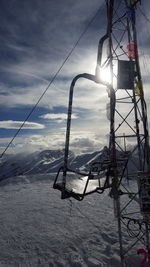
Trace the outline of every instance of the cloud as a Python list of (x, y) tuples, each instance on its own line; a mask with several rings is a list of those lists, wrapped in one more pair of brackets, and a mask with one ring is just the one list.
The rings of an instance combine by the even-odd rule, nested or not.
[[(28, 0), (24, 1), (17, 0), (7, 3), (3, 2), (5, 13), (2, 7), (0, 11), (1, 19), (1, 27), (3, 31), (0, 36), (1, 46), (0, 45), (1, 59), (0, 73), (1, 78), (0, 91), (0, 105), (4, 110), (8, 110), (10, 119), (11, 110), (19, 109), (31, 108), (35, 105), (49, 83), (74, 45), (99, 6), (105, 2), (97, 0), (86, 0), (86, 7), (85, 1), (77, 0), (67, 0), (63, 1), (55, 0), (45, 1), (44, 6), (41, 0)], [(40, 116), (40, 121), (44, 120), (43, 124), (36, 123), (26, 124), (24, 128), (34, 130), (43, 129), (46, 124), (45, 136), (33, 135), (25, 138), (15, 140), (17, 149), (22, 146), (29, 149), (31, 147), (35, 150), (40, 147), (51, 148), (63, 147), (65, 135), (61, 130), (62, 122), (65, 122), (67, 114), (60, 113), (60, 107), (64, 108), (63, 113), (68, 104), (68, 94), (71, 81), (77, 74), (86, 72), (94, 74), (97, 55), (97, 48), (99, 39), (106, 30), (106, 18), (105, 20), (106, 9), (103, 9), (91, 25), (77, 46), (40, 102), (38, 106), (43, 109), (45, 114)], [(106, 120), (106, 104), (109, 100), (105, 87), (83, 79), (80, 79), (76, 84), (74, 92), (72, 130), (79, 130), (76, 134), (72, 131), (71, 142), (75, 150), (87, 147), (92, 147), (91, 140), (95, 149), (99, 144), (104, 142), (104, 137), (109, 131), (109, 121)], [(140, 40), (143, 51), (148, 41), (148, 35), (149, 29), (145, 28), (145, 19), (141, 20), (141, 15), (138, 11), (140, 28)], [(0, 122), (0, 127), (7, 129), (18, 129), (22, 122), (19, 122), (12, 111), (12, 121), (6, 121)], [(146, 64), (149, 68), (149, 52), (147, 44)], [(145, 95), (149, 104), (149, 91), (147, 84)], [(94, 134), (100, 134), (101, 138), (99, 143)], [(50, 137), (46, 134), (51, 132), (52, 127), (54, 133)], [(141, 70), (145, 75), (145, 67), (143, 63)], [(145, 1), (143, 5), (147, 2), (147, 11), (148, 13), (149, 1)], [(89, 129), (93, 131), (93, 135), (89, 136)], [(79, 133), (79, 131), (84, 129), (84, 133)], [(122, 110), (122, 116), (126, 112)], [(1, 112), (1, 120), (4, 118)], [(79, 144), (82, 148), (77, 148)]]
[[(41, 134), (43, 135), (38, 134), (24, 135), (23, 138), (18, 136), (15, 139), (7, 151), (7, 154), (15, 154), (23, 151), (28, 152), (32, 152), (47, 149), (64, 149), (65, 133), (65, 131), (59, 131), (59, 133), (58, 133), (47, 135)], [(2, 153), (4, 149), (10, 141), (10, 138), (0, 138), (0, 152)]]
[[(17, 121), (10, 120), (6, 121), (0, 121), (0, 128), (7, 129), (18, 129), (23, 123), (23, 121)], [(24, 126), (23, 125), (23, 129), (32, 129), (30, 130), (38, 129), (42, 129), (46, 127), (43, 124), (31, 122), (26, 122)]]
[[(44, 119), (51, 120), (55, 120), (55, 122), (59, 123), (64, 122), (67, 118), (67, 114), (63, 113), (46, 113), (48, 114), (44, 114), (39, 117)], [(79, 117), (75, 114), (72, 114), (72, 119), (76, 119)]]
[(70, 149), (74, 151), (76, 154), (85, 153), (96, 151), (100, 150), (105, 144), (106, 146), (106, 142), (103, 142), (103, 140), (96, 139), (96, 137), (93, 133), (93, 136), (88, 137), (88, 135), (86, 138), (86, 133), (84, 138), (84, 136), (80, 137), (75, 137), (70, 144)]
[[(49, 132), (49, 134), (45, 133), (39, 134), (24, 135), (23, 138), (21, 136), (17, 136), (11, 145), (7, 153), (18, 153), (23, 151), (30, 152), (47, 149), (64, 149), (65, 145), (65, 136), (66, 128), (59, 128), (59, 131), (55, 132)], [(84, 131), (77, 132), (73, 131), (71, 136), (70, 143), (70, 150), (75, 152), (77, 154), (96, 151), (101, 149), (105, 144), (106, 146), (105, 136), (102, 136), (97, 134)], [(4, 149), (10, 141), (10, 138), (0, 138), (0, 152), (3, 152)]]

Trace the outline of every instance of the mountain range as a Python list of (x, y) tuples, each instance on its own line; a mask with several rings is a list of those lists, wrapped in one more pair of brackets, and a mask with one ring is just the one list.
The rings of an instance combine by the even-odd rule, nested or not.
[[(28, 153), (10, 154), (6, 155), (1, 159), (0, 166), (1, 171), (0, 174), (0, 180), (4, 180), (6, 178), (22, 175), (30, 175), (41, 174), (56, 173), (63, 164), (64, 160), (64, 150), (46, 150), (37, 152), (26, 154)], [(84, 171), (89, 171), (90, 165), (94, 162), (102, 162), (106, 160), (108, 155), (108, 150), (105, 146), (101, 151), (97, 151), (92, 153), (81, 154), (76, 156), (71, 150), (69, 153), (69, 157), (68, 164), (72, 169), (76, 169)], [(135, 164), (133, 164), (133, 157), (132, 160), (128, 163), (130, 171), (132, 170), (132, 173), (135, 169)], [(121, 158), (124, 156), (119, 151), (119, 158)], [(136, 162), (136, 155), (134, 155), (134, 161)]]
[[(22, 153), (5, 155), (6, 156), (2, 158), (0, 165), (1, 172), (0, 173), (0, 179), (2, 180), (13, 176), (24, 175), (53, 173), (57, 172), (60, 167), (63, 166), (64, 156), (64, 150), (44, 150), (44, 151), (27, 154)], [(76, 169), (84, 169), (86, 164), (88, 164), (93, 158), (103, 152), (97, 152), (84, 154), (76, 156), (75, 155), (74, 153), (70, 151), (69, 154), (69, 164), (72, 168)]]

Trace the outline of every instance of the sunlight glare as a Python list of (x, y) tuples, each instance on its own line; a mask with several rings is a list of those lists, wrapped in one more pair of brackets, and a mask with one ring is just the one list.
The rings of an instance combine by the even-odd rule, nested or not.
[(111, 83), (111, 78), (110, 69), (108, 68), (101, 68), (100, 71), (100, 79), (105, 82), (110, 83)]

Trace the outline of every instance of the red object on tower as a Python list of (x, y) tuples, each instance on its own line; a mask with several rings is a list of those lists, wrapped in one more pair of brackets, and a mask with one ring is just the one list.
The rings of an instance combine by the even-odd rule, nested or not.
[(128, 57), (134, 59), (135, 59), (136, 53), (136, 46), (135, 42), (131, 42), (127, 45), (128, 53)]
[(142, 249), (138, 249), (137, 254), (143, 254), (144, 257), (140, 263), (139, 267), (144, 267), (147, 261), (148, 255), (147, 251), (145, 249), (141, 248)]

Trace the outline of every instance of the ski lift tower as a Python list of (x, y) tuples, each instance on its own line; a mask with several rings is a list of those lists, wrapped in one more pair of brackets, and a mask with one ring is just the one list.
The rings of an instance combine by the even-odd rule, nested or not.
[[(65, 152), (64, 157), (64, 164), (58, 172), (53, 187), (61, 191), (62, 195), (62, 199), (72, 197), (80, 201), (87, 195), (95, 192), (101, 194), (104, 190), (109, 188), (111, 197), (113, 201), (115, 214), (118, 224), (119, 244), (120, 250), (121, 266), (128, 266), (128, 260), (130, 256), (137, 252), (138, 248), (144, 247), (148, 254), (149, 266), (150, 264), (150, 244), (149, 233), (150, 229), (149, 225), (150, 217), (150, 157), (148, 128), (146, 103), (144, 99), (144, 95), (143, 86), (139, 62), (138, 47), (136, 24), (136, 10), (140, 4), (141, 0), (106, 0), (107, 14), (107, 23), (106, 34), (99, 40), (96, 70), (94, 75), (85, 73), (77, 75), (73, 80), (70, 87), (66, 136)], [(81, 77), (103, 85), (107, 88), (109, 102), (107, 105), (107, 111), (110, 127), (108, 158), (104, 163), (100, 162), (100, 167), (97, 174), (91, 169), (88, 174), (73, 170), (69, 168), (69, 149), (73, 95), (75, 84)], [(103, 69), (106, 69), (110, 75), (110, 82), (103, 81), (102, 76)], [(67, 180), (68, 173), (73, 173), (84, 177), (81, 179)], [(101, 171), (106, 174), (103, 180), (100, 175)]]
[[(114, 201), (114, 208), (118, 223), (118, 227), (120, 250), (120, 254), (122, 266), (128, 266), (126, 260), (128, 256), (139, 248), (138, 246), (144, 246), (148, 253), (149, 263), (150, 264), (149, 218), (150, 214), (150, 160), (149, 139), (147, 117), (146, 103), (144, 99), (144, 95), (143, 86), (139, 62), (136, 22), (136, 10), (140, 4), (140, 0), (124, 0), (120, 1), (114, 0), (107, 0), (107, 15), (108, 19), (107, 34), (105, 41), (108, 46), (108, 56), (104, 63), (98, 59), (97, 63), (97, 72), (103, 68), (107, 67), (111, 75), (111, 86), (108, 90), (110, 101), (108, 107), (110, 110), (110, 138), (109, 142), (111, 169), (113, 170), (112, 188), (110, 193)], [(128, 178), (128, 184), (132, 183), (134, 178), (137, 182), (138, 186), (134, 191), (125, 186), (125, 177)], [(132, 244), (125, 248), (125, 232), (128, 232)], [(127, 149), (130, 145), (130, 150)]]

